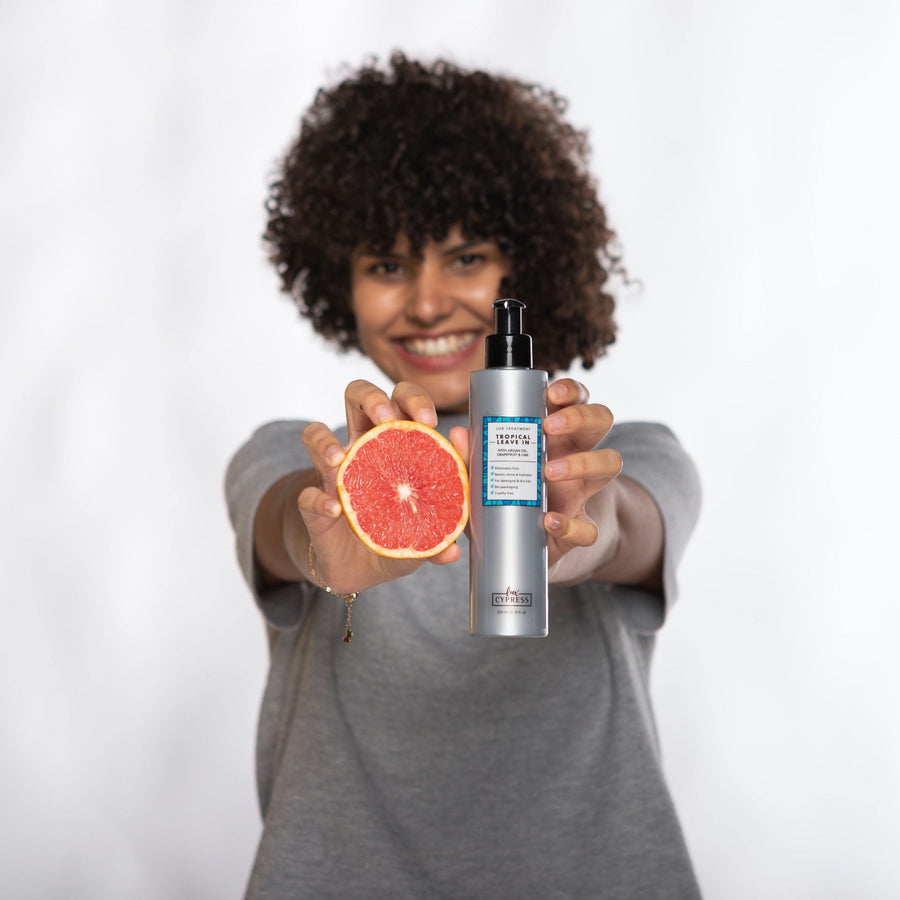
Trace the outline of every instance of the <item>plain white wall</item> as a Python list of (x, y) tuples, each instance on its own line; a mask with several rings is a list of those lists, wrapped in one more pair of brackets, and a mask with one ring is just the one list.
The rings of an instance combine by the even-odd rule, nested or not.
[(266, 177), (319, 83), (339, 66), (398, 47), (547, 82), (571, 100), (570, 118), (593, 134), (593, 165), (630, 270), (644, 285), (621, 299), (619, 343), (584, 381), (622, 419), (662, 419), (674, 428), (700, 465), (705, 488), (704, 514), (683, 566), (681, 599), (660, 639), (653, 680), (665, 764), (703, 887), (710, 898), (890, 898), (900, 892), (900, 744), (897, 587), (892, 562), (898, 535), (897, 277), (900, 33), (892, 0), (861, 2), (470, 2), (192, 3), (7, 3), (0, 12), (0, 247), (3, 281), (0, 326), (0, 392), (5, 429), (0, 451), (0, 571), (4, 585), (0, 877), (5, 897), (148, 898), (241, 896), (260, 829), (252, 776), (255, 717), (267, 667), (264, 634), (233, 560), (220, 486), (227, 458), (256, 425), (270, 418), (308, 416), (337, 422), (348, 373), (374, 375), (364, 360), (333, 356), (296, 317), (264, 260), (259, 240)]

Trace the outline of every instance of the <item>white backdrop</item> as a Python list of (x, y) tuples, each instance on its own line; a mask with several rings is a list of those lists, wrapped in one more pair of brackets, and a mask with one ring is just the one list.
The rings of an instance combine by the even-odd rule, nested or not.
[(218, 898), (241, 896), (260, 829), (252, 776), (255, 717), (267, 666), (263, 631), (233, 560), (220, 483), (229, 455), (257, 424), (274, 417), (312, 416), (336, 423), (349, 374), (373, 374), (357, 356), (337, 358), (316, 341), (278, 290), (259, 243), (265, 179), (317, 85), (339, 65), (398, 47), (548, 82), (571, 100), (571, 120), (593, 133), (593, 165), (631, 271), (644, 285), (622, 299), (620, 342), (584, 381), (621, 419), (658, 419), (671, 424), (701, 467), (705, 510), (682, 570), (682, 597), (660, 640), (653, 681), (664, 759), (702, 885), (710, 899), (900, 897), (900, 743), (897, 584), (893, 564), (898, 502), (897, 303), (900, 24), (892, 0), (729, 3), (616, 0), (612, 2), (265, 2), (36, 2), (0, 8), (0, 251), (2, 258), (0, 377), (4, 434), (0, 450), (0, 564), (4, 589), (0, 873), (4, 896), (20, 898)]

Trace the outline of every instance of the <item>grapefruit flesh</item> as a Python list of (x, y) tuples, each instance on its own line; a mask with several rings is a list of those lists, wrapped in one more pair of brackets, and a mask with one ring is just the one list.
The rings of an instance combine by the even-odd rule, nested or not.
[(378, 555), (393, 558), (422, 558), (435, 555), (451, 545), (464, 530), (469, 512), (468, 479), (464, 462), (450, 442), (432, 428), (415, 422), (398, 420), (381, 424), (362, 435), (349, 449), (338, 471), (337, 491), (345, 515), (356, 536)]

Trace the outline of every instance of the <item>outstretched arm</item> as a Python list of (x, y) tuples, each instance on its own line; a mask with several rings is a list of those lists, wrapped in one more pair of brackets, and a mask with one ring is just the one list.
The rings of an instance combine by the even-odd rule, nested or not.
[(638, 483), (621, 476), (622, 462), (617, 450), (596, 448), (612, 427), (613, 416), (605, 406), (590, 403), (587, 388), (572, 379), (564, 379), (551, 385), (548, 391), (547, 445), (548, 513), (546, 519), (551, 582), (576, 583), (589, 578), (656, 589), (660, 586), (664, 543), (662, 520), (654, 501)]
[[(653, 500), (643, 487), (633, 480), (620, 475), (611, 484), (588, 499), (585, 505), (585, 515), (597, 528), (597, 539), (593, 545), (586, 547), (574, 546), (557, 561), (550, 573), (550, 580), (555, 583), (573, 584), (591, 578), (611, 583), (639, 586), (655, 592), (661, 590), (664, 537), (662, 518)], [(558, 540), (564, 544), (565, 536), (560, 534)]]
[(318, 476), (313, 468), (291, 474), (277, 481), (264, 496), (258, 508), (254, 525), (254, 549), (264, 583), (290, 582), (308, 579), (310, 574), (302, 570), (295, 558), (298, 550), (306, 545), (307, 536), (299, 513), (298, 499), (303, 490), (318, 483)]
[[(612, 427), (613, 416), (604, 405), (590, 403), (587, 387), (571, 379), (561, 379), (548, 387), (548, 415), (544, 422), (547, 441), (548, 510), (544, 522), (548, 537), (549, 576), (552, 583), (575, 584), (590, 578), (660, 590), (663, 554), (663, 525), (658, 509), (649, 494), (638, 483), (620, 476), (623, 461), (616, 450), (597, 447)], [(460, 428), (454, 438), (460, 444), (467, 439), (467, 430)]]
[[(286, 475), (269, 489), (259, 505), (254, 524), (254, 549), (265, 582), (313, 580), (309, 567), (309, 547), (312, 542), (319, 578), (336, 592), (347, 593), (362, 590), (413, 572), (423, 561), (386, 559), (370, 551), (352, 532), (342, 513), (336, 489), (337, 470), (347, 450), (323, 423), (311, 423), (303, 430), (302, 439), (313, 468)], [(397, 418), (408, 418), (431, 425), (436, 424), (437, 416), (432, 402), (421, 389), (408, 383), (398, 383), (390, 397), (369, 382), (355, 381), (350, 384), (344, 394), (350, 443), (375, 425)], [(439, 565), (459, 559), (459, 548), (455, 544), (428, 560)]]

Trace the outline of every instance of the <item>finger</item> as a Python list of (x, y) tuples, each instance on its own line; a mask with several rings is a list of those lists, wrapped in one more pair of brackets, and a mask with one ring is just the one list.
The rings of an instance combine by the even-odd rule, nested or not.
[(313, 519), (320, 518), (332, 520), (336, 519), (341, 515), (342, 509), (340, 503), (333, 497), (318, 487), (308, 486), (299, 494), (297, 503), (298, 508), (308, 526)]
[(363, 380), (355, 380), (348, 385), (345, 391), (345, 410), (350, 442), (376, 425), (395, 419), (397, 415), (387, 394), (375, 385)]
[(589, 400), (589, 391), (585, 385), (570, 378), (563, 378), (550, 385), (548, 389), (548, 411), (575, 404), (586, 404)]
[(327, 426), (321, 423), (311, 423), (304, 428), (301, 437), (310, 459), (324, 490), (334, 496), (336, 492), (336, 485), (338, 468), (346, 454), (345, 448)]
[(313, 464), (320, 471), (324, 468), (337, 468), (346, 454), (343, 446), (327, 426), (319, 422), (314, 422), (306, 426), (301, 433), (301, 438)]
[(560, 447), (572, 447), (588, 451), (606, 437), (613, 424), (613, 415), (608, 408), (600, 404), (579, 404), (561, 408), (544, 419), (543, 427), (548, 437), (548, 451), (556, 450), (551, 456), (560, 455)]
[(596, 541), (599, 535), (597, 525), (590, 519), (585, 516), (569, 517), (560, 513), (550, 512), (545, 516), (544, 523), (545, 530), (559, 543), (574, 547), (585, 547), (592, 546)]
[(460, 558), (461, 552), (458, 544), (454, 543), (439, 553), (432, 557), (428, 558), (428, 561), (436, 565), (445, 565), (455, 562)]
[[(338, 533), (335, 529), (347, 528), (339, 502), (320, 488), (310, 486), (302, 490), (297, 500), (297, 506), (311, 545), (315, 547), (315, 553), (320, 562), (323, 571), (331, 569), (328, 553), (323, 552), (323, 548), (331, 541), (329, 535)], [(298, 560), (295, 564), (304, 571), (303, 563)]]
[(449, 436), (452, 444), (463, 459), (468, 467), (469, 463), (470, 444), (469, 431), (467, 427), (463, 426), (455, 426), (450, 429)]
[(433, 401), (423, 389), (414, 383), (406, 381), (397, 383), (391, 397), (394, 408), (401, 414), (411, 420), (433, 427), (437, 425), (437, 416)]
[(573, 480), (598, 481), (603, 483), (600, 487), (616, 478), (621, 473), (623, 464), (621, 455), (615, 449), (600, 449), (571, 454), (549, 461), (545, 468), (545, 476), (549, 481), (558, 482)]

